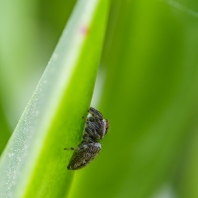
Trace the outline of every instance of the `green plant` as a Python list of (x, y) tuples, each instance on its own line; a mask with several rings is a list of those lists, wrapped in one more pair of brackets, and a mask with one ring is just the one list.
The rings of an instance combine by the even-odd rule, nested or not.
[(19, 121), (19, 122), (1, 158), (0, 171), (1, 192), (0, 197), (6, 197), (10, 196), (19, 197), (62, 197), (69, 192), (70, 183), (73, 173), (66, 170), (65, 166), (68, 162), (71, 153), (62, 151), (65, 145), (71, 146), (77, 144), (81, 138), (83, 130), (84, 121), (81, 119), (82, 115), (86, 115), (89, 108), (94, 86), (103, 38), (108, 10), (108, 1), (79, 1), (72, 16), (52, 57), (32, 97)]
[[(0, 164), (0, 193), (12, 193), (13, 197), (67, 197), (71, 198), (86, 197), (131, 197), (140, 198), (169, 196), (167, 197), (197, 198), (198, 194), (197, 187), (197, 106), (198, 92), (197, 81), (198, 77), (197, 56), (198, 42), (197, 35), (197, 2), (193, 0), (188, 2), (173, 1), (119, 0), (111, 1), (110, 7), (107, 0), (79, 0), (83, 5), (76, 10), (74, 16), (84, 16), (83, 3), (93, 3), (100, 2), (101, 7), (97, 7), (96, 14), (91, 17), (90, 29), (84, 28), (80, 29), (84, 35), (82, 48), (72, 43), (73, 33), (65, 41), (63, 36), (59, 43), (68, 44), (64, 49), (65, 54), (57, 57), (58, 46), (32, 98), (20, 120), (2, 156)], [(84, 124), (80, 117), (86, 116), (93, 95), (92, 105), (99, 109), (110, 122), (110, 130), (102, 142), (103, 146), (101, 154), (87, 167), (78, 171), (66, 171), (67, 164), (72, 153), (64, 151), (64, 147), (76, 146), (81, 140)], [(39, 57), (30, 59), (36, 63), (45, 62), (48, 52), (44, 47), (49, 46), (50, 50), (58, 37), (65, 20), (69, 16), (75, 1), (64, 2), (66, 3), (43, 1), (32, 6), (21, 3), (20, 10), (26, 13), (28, 8), (38, 18), (39, 22), (36, 27), (33, 21), (28, 25), (39, 29), (42, 35), (47, 31), (49, 43), (42, 37), (43, 46), (39, 45)], [(18, 83), (12, 83), (7, 86), (1, 86), (1, 100), (3, 109), (8, 109), (5, 117), (2, 110), (0, 116), (4, 117), (5, 134), (9, 133), (9, 112), (15, 112), (14, 106), (15, 92), (20, 93), (28, 79), (18, 78), (25, 75), (17, 71), (24, 71), (18, 63), (15, 70), (6, 68), (5, 59), (10, 61), (5, 43), (2, 47), (1, 62), (5, 64), (0, 75), (1, 85), (16, 77)], [(65, 64), (68, 60), (67, 49), (80, 50), (77, 61), (71, 67)], [(36, 49), (36, 42), (31, 44), (32, 48), (26, 50), (25, 54), (35, 54), (31, 50)], [(19, 149), (24, 146), (30, 148), (25, 154), (20, 156)], [(93, 90), (96, 77), (98, 62), (101, 62), (94, 94)], [(31, 30), (27, 37), (31, 38), (40, 41)], [(5, 178), (9, 178), (10, 189), (4, 185)], [(18, 169), (11, 168), (17, 166), (21, 159), (24, 164)], [(50, 70), (55, 63), (60, 67), (56, 70)], [(70, 23), (68, 30), (73, 28), (77, 23)], [(23, 17), (14, 17), (27, 23)], [(21, 144), (15, 144), (15, 139), (20, 140)], [(0, 38), (5, 38), (5, 34), (0, 33)], [(31, 56), (27, 56), (25, 63), (29, 61)], [(40, 67), (38, 67), (31, 71), (38, 71)], [(105, 41), (101, 41), (105, 33)], [(15, 151), (19, 156), (12, 155)], [(86, 33), (92, 35), (85, 37)], [(11, 103), (13, 108), (8, 108)], [(15, 76), (16, 71), (19, 77)], [(17, 6), (12, 8), (17, 10)], [(0, 10), (0, 14), (5, 13)], [(33, 131), (37, 132), (32, 135)]]

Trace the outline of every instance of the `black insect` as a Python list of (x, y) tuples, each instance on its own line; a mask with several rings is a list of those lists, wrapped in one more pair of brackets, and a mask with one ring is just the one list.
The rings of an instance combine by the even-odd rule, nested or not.
[(97, 156), (101, 149), (101, 144), (98, 142), (102, 139), (103, 139), (106, 134), (108, 130), (108, 120), (104, 119), (101, 113), (95, 109), (91, 107), (88, 111), (91, 115), (86, 119), (83, 117), (86, 123), (85, 129), (82, 141), (81, 142), (76, 148), (66, 148), (63, 150), (74, 150), (74, 152), (70, 160), (69, 164), (67, 168), (69, 170), (76, 170), (84, 167), (88, 164)]

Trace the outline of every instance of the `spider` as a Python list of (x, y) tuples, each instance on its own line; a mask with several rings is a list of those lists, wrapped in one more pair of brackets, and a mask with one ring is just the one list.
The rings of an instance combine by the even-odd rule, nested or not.
[(107, 119), (104, 119), (101, 113), (92, 107), (90, 107), (88, 111), (90, 115), (86, 120), (83, 116), (82, 118), (85, 120), (86, 124), (84, 133), (83, 138), (79, 145), (77, 147), (73, 148), (64, 148), (64, 150), (74, 150), (74, 152), (67, 167), (68, 170), (76, 170), (84, 167), (88, 164), (97, 156), (101, 149), (101, 144), (98, 142), (102, 139), (103, 139), (106, 134), (108, 130), (109, 124)]

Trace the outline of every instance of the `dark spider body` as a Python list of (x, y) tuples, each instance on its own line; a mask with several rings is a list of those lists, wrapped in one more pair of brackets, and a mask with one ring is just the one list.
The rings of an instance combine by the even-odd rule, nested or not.
[(83, 139), (79, 145), (75, 148), (65, 148), (65, 150), (74, 150), (74, 152), (71, 158), (68, 166), (68, 170), (76, 170), (84, 167), (88, 164), (97, 156), (101, 149), (101, 144), (98, 142), (102, 139), (103, 139), (106, 134), (108, 130), (108, 120), (104, 119), (101, 113), (95, 109), (91, 107), (88, 111), (89, 112), (91, 116), (86, 119), (86, 123), (84, 135), (83, 134)]

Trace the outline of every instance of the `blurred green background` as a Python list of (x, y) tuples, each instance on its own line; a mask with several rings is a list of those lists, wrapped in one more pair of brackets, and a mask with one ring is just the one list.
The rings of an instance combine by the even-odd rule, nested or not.
[[(198, 61), (198, 1), (194, 0), (163, 1), (155, 0), (112, 0), (106, 34), (94, 96), (92, 105), (101, 111), (110, 123), (110, 129), (108, 135), (102, 142), (103, 150), (98, 158), (87, 167), (79, 171), (76, 171), (69, 196), (71, 198), (107, 197), (162, 198), (198, 198)], [(2, 152), (23, 111), (43, 72), (74, 6), (76, 1), (70, 0), (65, 1), (39, 0), (35, 1), (13, 0), (4, 1), (0, 0), (0, 144), (0, 152)], [(86, 78), (86, 73), (82, 74)]]

